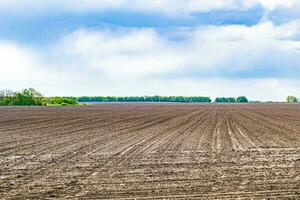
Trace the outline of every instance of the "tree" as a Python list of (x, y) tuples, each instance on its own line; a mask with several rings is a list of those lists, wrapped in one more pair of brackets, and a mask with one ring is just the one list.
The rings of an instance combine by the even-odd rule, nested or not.
[(1, 90), (0, 93), (0, 105), (12, 105), (13, 98), (14, 94), (14, 92), (10, 90)]
[(232, 98), (221, 97), (217, 97), (215, 100), (216, 103), (229, 103), (233, 101)]
[(51, 98), (47, 98), (47, 104), (65, 105), (76, 105), (77, 103), (76, 98), (74, 97), (49, 97)]
[(227, 98), (227, 101), (230, 103), (236, 103), (236, 99), (232, 97), (228, 97), (230, 98)]
[(15, 94), (16, 100), (16, 105), (42, 105), (42, 94), (34, 89), (32, 88), (27, 88), (29, 89), (24, 89), (20, 92), (16, 92)]
[(237, 98), (229, 97), (217, 97), (215, 100), (216, 103), (247, 103), (248, 101), (248, 100), (245, 96), (241, 96)]
[(78, 102), (180, 102), (185, 103), (192, 102), (207, 103), (211, 102), (211, 101), (210, 97), (194, 96), (189, 97), (185, 96), (161, 96), (155, 95), (157, 96), (135, 96), (115, 97), (104, 97), (100, 96), (96, 97), (89, 97), (85, 96), (76, 98)]
[(10, 90), (4, 90), (0, 91), (0, 105), (43, 105), (43, 98), (41, 93), (32, 88), (28, 88), (30, 89), (25, 89), (20, 92), (14, 92)]
[(237, 103), (247, 103), (248, 101), (248, 100), (245, 96), (241, 96), (236, 99)]
[(6, 90), (8, 89), (4, 90), (1, 90), (0, 93), (0, 97), (14, 96), (13, 95), (13, 91), (11, 90)]
[(222, 97), (217, 97), (215, 100), (216, 103), (222, 103), (226, 102), (226, 98)]
[(290, 103), (297, 103), (298, 101), (296, 97), (292, 96), (288, 96), (287, 98), (287, 102)]

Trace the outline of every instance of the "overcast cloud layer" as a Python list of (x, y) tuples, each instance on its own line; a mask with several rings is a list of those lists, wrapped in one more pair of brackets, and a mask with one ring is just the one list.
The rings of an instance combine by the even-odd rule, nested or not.
[(83, 2), (75, 0), (57, 1), (30, 0), (21, 2), (16, 0), (0, 0), (0, 88), (20, 89), (27, 87), (34, 87), (46, 95), (188, 95), (229, 96), (247, 95), (251, 100), (283, 100), (288, 95), (300, 96), (300, 0), (248, 0), (244, 1), (232, 0), (205, 0), (201, 1), (191, 0), (146, 0), (142, 1), (112, 0), (103, 1), (89, 0)]

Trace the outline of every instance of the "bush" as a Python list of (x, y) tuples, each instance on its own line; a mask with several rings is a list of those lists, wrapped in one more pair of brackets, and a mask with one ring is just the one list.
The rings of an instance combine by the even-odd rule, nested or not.
[(78, 102), (181, 102), (185, 103), (192, 102), (210, 103), (211, 101), (210, 97), (194, 96), (189, 96), (191, 97), (185, 96), (161, 96), (155, 95), (157, 96), (130, 96), (120, 97), (106, 96), (90, 97), (86, 96), (80, 97), (77, 98)]
[(239, 97), (235, 100), (239, 103), (247, 103), (248, 101), (248, 100), (245, 96), (241, 96)]
[(77, 103), (76, 98), (70, 97), (50, 97), (49, 99), (48, 97), (47, 104), (64, 105), (62, 106), (73, 105), (77, 105)]
[(216, 103), (247, 103), (248, 101), (248, 100), (245, 96), (241, 96), (237, 98), (236, 99), (232, 97), (217, 97), (215, 100)]
[(13, 92), (9, 90), (6, 90), (0, 91), (0, 105), (43, 105), (43, 98), (41, 93), (32, 88), (28, 88), (30, 89), (25, 89), (20, 92)]
[(296, 97), (292, 96), (288, 96), (287, 98), (287, 102), (290, 103), (297, 103), (298, 101)]

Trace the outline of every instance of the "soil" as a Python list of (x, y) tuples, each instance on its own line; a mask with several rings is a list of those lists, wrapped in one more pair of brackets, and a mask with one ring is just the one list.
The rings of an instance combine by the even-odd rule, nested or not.
[(124, 103), (112, 104), (77, 107), (0, 107), (0, 199), (300, 199), (300, 104), (172, 104)]

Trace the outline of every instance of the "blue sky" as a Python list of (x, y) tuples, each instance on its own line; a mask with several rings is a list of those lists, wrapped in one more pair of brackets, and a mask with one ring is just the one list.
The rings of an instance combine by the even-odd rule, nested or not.
[(0, 83), (1, 89), (9, 88), (16, 90), (28, 87), (33, 87), (39, 90), (45, 95), (146, 95), (190, 95), (229, 96), (245, 95), (254, 100), (283, 100), (288, 95), (300, 96), (300, 1), (296, 0), (202, 0), (88, 0), (84, 1), (74, 0), (59, 1), (31, 0), (21, 2), (17, 0), (5, 0), (0, 2)]

